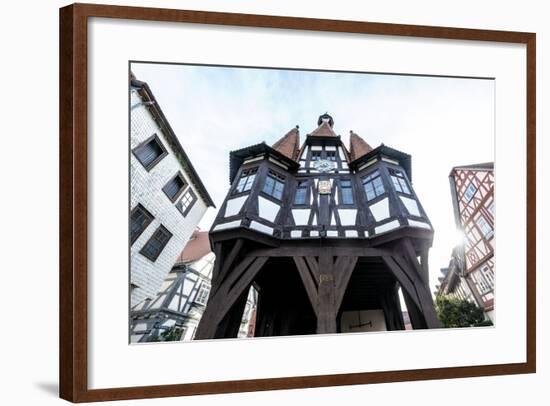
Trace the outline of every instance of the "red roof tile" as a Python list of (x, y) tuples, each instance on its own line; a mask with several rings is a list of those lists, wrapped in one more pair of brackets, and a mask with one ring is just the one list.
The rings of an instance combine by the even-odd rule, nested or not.
[(193, 262), (201, 258), (207, 254), (211, 252), (210, 242), (209, 240), (208, 231), (201, 231), (195, 230), (191, 237), (178, 257), (175, 263), (188, 263)]
[(272, 148), (280, 152), (284, 155), (293, 160), (297, 160), (299, 155), (300, 147), (300, 142), (298, 126), (292, 129), (285, 135), (274, 144), (273, 144)]
[(362, 138), (358, 135), (352, 131), (350, 131), (350, 160), (353, 161), (373, 150), (373, 148)]
[(324, 121), (319, 125), (320, 126), (311, 133), (308, 135), (317, 136), (324, 136), (337, 137), (337, 135), (333, 130), (328, 121)]

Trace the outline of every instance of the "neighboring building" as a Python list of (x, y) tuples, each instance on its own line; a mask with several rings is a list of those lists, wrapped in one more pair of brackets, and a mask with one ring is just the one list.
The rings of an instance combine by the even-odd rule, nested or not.
[(437, 293), (449, 295), (465, 299), (475, 303), (484, 310), (487, 318), (494, 321), (494, 290), (495, 278), (494, 255), (494, 218), (495, 212), (493, 163), (484, 163), (471, 165), (454, 167), (449, 175), (456, 227), (464, 233), (464, 244), (455, 248), (448, 269), (440, 279), (441, 284), (437, 288)]
[(230, 189), (210, 231), (212, 246), (216, 256), (212, 280), (212, 293), (196, 335), (198, 339), (237, 337), (250, 285), (258, 289), (258, 306), (255, 313), (255, 336), (268, 336), (357, 331), (395, 330), (405, 329), (398, 291), (402, 290), (413, 329), (440, 327), (428, 285), (428, 252), (433, 240), (433, 228), (411, 185), (411, 156), (383, 145), (373, 149), (357, 134), (351, 132), (349, 152), (335, 132), (333, 117), (326, 114), (319, 117), (316, 128), (301, 146), (298, 127), (292, 129), (271, 147), (262, 142), (230, 153)]
[(441, 275), (438, 279), (439, 283), (436, 287), (436, 291), (435, 294), (442, 294), (446, 296), (469, 301), (477, 305), (477, 302), (469, 286), (464, 277), (462, 277), (463, 261), (460, 254), (462, 252), (460, 248), (455, 248), (448, 266), (445, 268), (441, 268)]
[(159, 290), (163, 281), (172, 268), (174, 262), (204, 214), (208, 206), (214, 206), (213, 202), (168, 122), (148, 85), (138, 80), (132, 74), (130, 81), (130, 220), (130, 303), (131, 309), (145, 301), (153, 299)]
[[(186, 340), (192, 340), (202, 315), (210, 293), (212, 270), (215, 258), (214, 254), (211, 249), (207, 231), (195, 231), (176, 261), (175, 265), (163, 283), (157, 296), (151, 301), (146, 300), (132, 312), (131, 342), (140, 342), (164, 341), (167, 333), (172, 333), (171, 341)], [(250, 289), (245, 313), (241, 322), (239, 337), (244, 337), (248, 335), (249, 323), (252, 314), (255, 310), (257, 294), (254, 289)]]

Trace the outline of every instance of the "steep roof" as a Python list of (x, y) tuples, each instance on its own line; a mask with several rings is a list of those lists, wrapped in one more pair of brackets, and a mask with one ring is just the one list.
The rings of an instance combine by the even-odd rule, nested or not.
[(455, 166), (454, 165), (453, 170), (460, 169), (481, 170), (493, 170), (494, 168), (494, 163), (492, 162), (487, 162), (483, 163), (480, 163), (467, 165)]
[(190, 239), (187, 243), (178, 257), (176, 261), (177, 264), (183, 264), (190, 263), (196, 261), (211, 252), (211, 248), (208, 233), (208, 231), (201, 231), (195, 230), (192, 235)]
[(337, 137), (337, 135), (334, 131), (330, 125), (328, 121), (324, 121), (318, 126), (319, 127), (309, 134), (311, 136), (320, 136)]
[(211, 197), (180, 142), (179, 139), (172, 128), (149, 86), (147, 83), (136, 79), (134, 74), (130, 71), (130, 85), (136, 88), (141, 98), (148, 103), (146, 105), (149, 111), (162, 130), (174, 151), (177, 158), (187, 171), (192, 183), (194, 184), (199, 194), (204, 200), (208, 207), (216, 207)]
[(229, 181), (232, 183), (242, 163), (248, 158), (256, 156), (260, 154), (271, 154), (293, 169), (297, 169), (299, 166), (298, 162), (293, 159), (291, 159), (279, 151), (268, 145), (264, 142), (236, 150), (230, 152), (230, 158), (229, 162), (230, 166), (229, 171)]
[(292, 160), (297, 160), (299, 155), (300, 147), (299, 127), (297, 126), (292, 129), (274, 144), (273, 144), (272, 148), (276, 150)]
[(350, 160), (353, 161), (368, 153), (374, 149), (361, 137), (357, 134), (350, 130)]
[(332, 137), (338, 137), (338, 135), (334, 132), (333, 128), (334, 122), (333, 117), (326, 113), (320, 116), (319, 116), (317, 124), (319, 126), (311, 133), (307, 135), (311, 136)]

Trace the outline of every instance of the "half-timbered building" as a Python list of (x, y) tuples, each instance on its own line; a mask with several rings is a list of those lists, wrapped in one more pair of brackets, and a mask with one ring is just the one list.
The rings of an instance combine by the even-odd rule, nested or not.
[(476, 164), (454, 167), (449, 176), (456, 227), (463, 232), (464, 242), (453, 250), (452, 260), (456, 283), (452, 283), (451, 274), (445, 276), (439, 289), (439, 293), (455, 295), (471, 300), (470, 295), (474, 298), (479, 307), (483, 308), (488, 319), (494, 320), (494, 295), (495, 275), (494, 252), (494, 220), (495, 212), (493, 163)]
[[(165, 279), (158, 293), (154, 299), (144, 301), (132, 311), (130, 334), (132, 342), (141, 342), (162, 341), (166, 339), (167, 333), (171, 333), (170, 341), (181, 341), (193, 339), (210, 293), (212, 272), (215, 256), (211, 250), (207, 231), (200, 231), (196, 230), (193, 234), (176, 261), (171, 271)], [(249, 336), (250, 325), (256, 305), (257, 294), (253, 288), (249, 292), (238, 336), (243, 337)]]
[(130, 307), (142, 306), (144, 301), (153, 299), (170, 271), (176, 259), (209, 206), (214, 206), (213, 201), (168, 121), (148, 84), (131, 75), (129, 84), (130, 98), (130, 208), (129, 231), (130, 259)]
[(334, 129), (334, 119), (324, 113), (318, 118), (317, 127), (300, 142), (299, 127), (292, 129), (273, 145), (261, 143), (230, 152), (230, 188), (209, 233), (215, 257), (210, 298), (196, 335), (200, 339), (236, 336), (249, 288), (252, 284), (259, 293), (255, 324), (255, 336), (267, 336), (405, 329), (398, 291), (402, 291), (413, 329), (439, 327), (428, 283), (428, 254), (433, 238), (433, 228), (413, 188), (411, 156), (383, 144), (374, 148), (352, 131), (348, 150)]

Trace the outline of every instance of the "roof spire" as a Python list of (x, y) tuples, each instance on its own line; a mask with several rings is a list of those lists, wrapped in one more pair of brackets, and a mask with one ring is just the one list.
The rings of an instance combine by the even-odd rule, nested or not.
[(293, 160), (297, 160), (298, 158), (300, 148), (299, 127), (297, 124), (296, 127), (292, 129), (275, 143), (271, 147), (289, 158)]
[(328, 113), (324, 113), (319, 117), (317, 122), (318, 128), (308, 135), (315, 136), (324, 136), (337, 137), (337, 135), (333, 129), (334, 121), (332, 117)]
[(319, 117), (317, 124), (319, 127), (323, 122), (327, 122), (331, 128), (333, 127), (334, 123), (333, 117), (328, 114), (328, 112), (326, 112), (320, 116)]
[(373, 148), (361, 137), (357, 134), (350, 130), (350, 160), (353, 161), (373, 150)]

